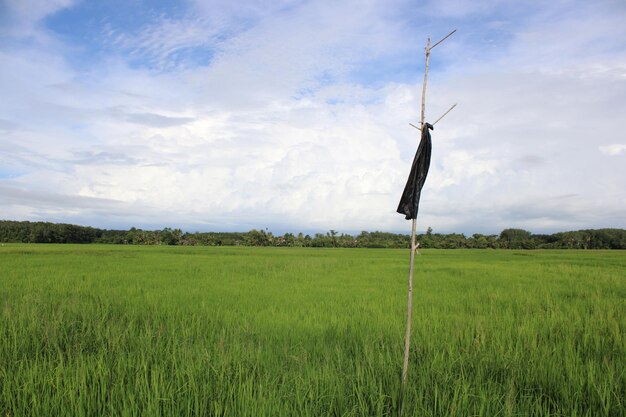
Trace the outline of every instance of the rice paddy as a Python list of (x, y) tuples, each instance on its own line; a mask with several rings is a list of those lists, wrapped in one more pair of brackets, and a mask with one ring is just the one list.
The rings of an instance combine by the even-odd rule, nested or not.
[[(153, 247), (97, 245), (6, 245), (0, 248), (0, 416), (398, 416), (404, 335), (408, 260), (407, 250), (219, 247)], [(424, 250), (416, 260), (411, 357), (408, 385), (404, 396), (406, 416), (626, 416), (626, 254), (622, 251), (573, 251)]]

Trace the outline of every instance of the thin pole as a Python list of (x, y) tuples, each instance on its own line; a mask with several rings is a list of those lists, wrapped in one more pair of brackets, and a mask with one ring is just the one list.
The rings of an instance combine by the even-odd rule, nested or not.
[[(399, 413), (401, 417), (404, 412), (404, 401), (406, 384), (408, 377), (408, 372), (410, 345), (412, 310), (412, 298), (414, 271), (414, 262), (419, 244), (416, 240), (416, 220), (415, 217), (412, 221), (409, 278), (406, 328), (404, 358), (400, 396), (399, 400), (400, 404)], [(425, 64), (424, 79), (422, 89), (421, 116), (421, 121), (420, 128), (410, 123), (410, 125), (422, 131), (425, 127), (425, 104), (430, 55), (431, 50), (456, 32), (456, 29), (431, 46), (431, 39), (428, 35), (427, 44), (425, 50)], [(453, 109), (456, 105), (455, 103), (451, 108), (442, 115), (435, 123), (439, 121)]]
[[(414, 268), (414, 260), (417, 249), (416, 234), (416, 220), (414, 217), (412, 224), (409, 278), (408, 291), (407, 314), (405, 341), (404, 357), (401, 390), (402, 388), (400, 415), (403, 415), (404, 403), (404, 394), (406, 383), (408, 376), (408, 372), (410, 345), (412, 310), (412, 299)], [(428, 36), (427, 45), (425, 49), (425, 68), (422, 92), (421, 113), (421, 129), (424, 130), (425, 120), (425, 101), (429, 63), (430, 53), (430, 36)]]
[(423, 130), (425, 120), (425, 99), (427, 83), (428, 70), (429, 66), (430, 52), (431, 49), (430, 44), (430, 36), (428, 36), (427, 45), (425, 49), (425, 66), (424, 79), (422, 91), (421, 114), (421, 126)]

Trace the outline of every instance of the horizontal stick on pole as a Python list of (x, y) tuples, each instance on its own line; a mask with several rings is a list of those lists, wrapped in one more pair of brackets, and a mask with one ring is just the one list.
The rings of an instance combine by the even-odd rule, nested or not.
[(450, 108), (441, 116), (432, 124), (433, 126), (437, 123), (444, 117), (452, 110), (457, 106), (457, 103), (456, 103)]
[[(433, 126), (437, 123), (444, 117), (452, 110), (457, 106), (457, 103), (456, 103), (450, 108), (432, 124)], [(421, 128), (411, 123), (409, 123), (409, 125), (420, 131), (422, 130)]]
[(429, 50), (431, 50), (438, 45), (444, 41), (449, 37), (456, 32), (456, 29), (455, 29), (443, 38), (430, 47)]

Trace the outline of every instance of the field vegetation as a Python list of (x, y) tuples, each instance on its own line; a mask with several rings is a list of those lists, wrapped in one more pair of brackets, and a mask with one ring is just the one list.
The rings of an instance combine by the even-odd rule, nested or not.
[[(398, 413), (409, 253), (405, 250), (361, 249), (5, 244), (0, 249), (0, 416), (394, 416)], [(417, 258), (414, 297), (412, 350), (405, 409), (410, 416), (626, 416), (626, 257), (623, 251), (582, 251), (426, 250)]]

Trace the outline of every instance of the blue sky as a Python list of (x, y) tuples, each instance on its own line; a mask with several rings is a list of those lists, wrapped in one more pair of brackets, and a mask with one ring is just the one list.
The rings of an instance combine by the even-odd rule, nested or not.
[(285, 1), (0, 0), (0, 202), (2, 219), (66, 222), (103, 227), (180, 228), (193, 231), (266, 229), (279, 233), (293, 232), (382, 230), (407, 233), (411, 225), (395, 212), (419, 137), (407, 123), (418, 123), (426, 36), (438, 39), (454, 28), (458, 32), (432, 52), (427, 101), (427, 121), (435, 119), (454, 103), (460, 103), (434, 130), (431, 172), (423, 190), (418, 229), (433, 228), (436, 232), (497, 233), (505, 227), (521, 227), (537, 233), (603, 227), (626, 227), (626, 140), (623, 125), (626, 106), (626, 8), (624, 1), (333, 1)]

